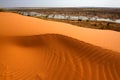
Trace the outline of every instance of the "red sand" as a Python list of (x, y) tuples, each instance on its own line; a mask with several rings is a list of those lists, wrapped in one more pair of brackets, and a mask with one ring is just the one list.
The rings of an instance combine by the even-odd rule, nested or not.
[(34, 35), (45, 34), (49, 33), (52, 34), (50, 33), (62, 34), (68, 36), (70, 36), (77, 39), (94, 45), (99, 46), (104, 48), (109, 49), (120, 52), (120, 32), (118, 32), (106, 30), (102, 31), (104, 30), (86, 29), (88, 28), (77, 27), (69, 24), (57, 22), (49, 21), (47, 21), (35, 18), (29, 17), (24, 16), (12, 13), (0, 13), (0, 35), (5, 35), (16, 36), (21, 35), (19, 36)]
[[(35, 18), (23, 16), (13, 13), (9, 13), (1, 12), (0, 15), (0, 69), (0, 80), (120, 80), (120, 47), (120, 34), (119, 32), (104, 30), (105, 31), (100, 30), (90, 29), (79, 27), (78, 27), (64, 23), (49, 21), (47, 21)], [(96, 46), (101, 46), (99, 47)]]

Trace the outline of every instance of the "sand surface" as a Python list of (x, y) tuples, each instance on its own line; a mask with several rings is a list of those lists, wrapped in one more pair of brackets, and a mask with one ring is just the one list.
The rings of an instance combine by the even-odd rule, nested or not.
[(86, 29), (88, 28), (77, 27), (69, 24), (57, 22), (49, 21), (47, 21), (35, 18), (29, 17), (24, 16), (12, 13), (0, 13), (0, 36), (22, 36), (33, 35), (46, 34), (53, 33), (60, 34), (73, 37), (74, 38), (91, 44), (102, 47), (108, 49), (109, 49), (120, 52), (120, 32), (118, 32), (106, 30), (102, 31), (104, 30)]
[(24, 16), (13, 13), (1, 12), (0, 15), (0, 80), (120, 80), (120, 33), (118, 32), (106, 30), (102, 31), (103, 30), (99, 30), (83, 28), (64, 23), (49, 21), (47, 21), (35, 18), (29, 17)]

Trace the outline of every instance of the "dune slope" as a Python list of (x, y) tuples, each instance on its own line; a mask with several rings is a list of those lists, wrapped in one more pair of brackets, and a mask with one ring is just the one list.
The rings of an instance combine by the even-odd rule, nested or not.
[(104, 49), (101, 48), (72, 38), (70, 37), (65, 36), (56, 34), (47, 34), (45, 35), (30, 36), (18, 37), (10, 37), (1, 41), (2, 43), (0, 50), (0, 80), (120, 80), (120, 57), (119, 53)]
[(14, 13), (0, 12), (0, 36), (26, 36), (35, 35), (51, 33), (56, 34), (60, 34), (68, 36), (70, 36), (81, 41), (82, 41), (98, 46), (115, 51), (120, 52), (120, 32), (111, 31), (107, 30), (101, 30), (91, 29), (79, 27), (64, 23), (56, 22), (52, 21), (48, 21), (35, 18), (31, 17), (24, 16), (17, 14)]
[(71, 25), (63, 23), (55, 22), (51, 21), (47, 21), (35, 18), (19, 15), (14, 13), (0, 12), (0, 80), (120, 80), (120, 34), (119, 32), (111, 31), (103, 30), (105, 31), (99, 30), (89, 29), (78, 27)]

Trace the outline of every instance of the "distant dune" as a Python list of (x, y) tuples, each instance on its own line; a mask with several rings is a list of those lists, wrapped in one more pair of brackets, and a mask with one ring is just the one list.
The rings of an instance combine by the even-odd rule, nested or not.
[(84, 28), (78, 27), (71, 25), (63, 23), (55, 22), (51, 21), (47, 21), (35, 18), (23, 16), (13, 13), (2, 13), (1, 11), (0, 16), (0, 80), (120, 80), (120, 41), (120, 34), (119, 32), (104, 30), (105, 31)]

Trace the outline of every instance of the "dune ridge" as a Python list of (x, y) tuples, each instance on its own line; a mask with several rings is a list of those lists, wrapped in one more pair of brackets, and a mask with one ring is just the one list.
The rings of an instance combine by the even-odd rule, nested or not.
[(63, 35), (72, 37), (81, 41), (82, 41), (98, 46), (115, 51), (120, 52), (120, 32), (118, 32), (107, 30), (101, 30), (91, 29), (80, 27), (75, 26), (68, 24), (59, 22), (49, 21), (39, 19), (31, 17), (23, 16), (18, 14), (5, 12), (0, 12), (0, 36), (27, 36), (43, 34), (50, 34), (48, 33), (55, 34), (61, 34)]
[(120, 63), (120, 57), (119, 53), (109, 50), (98, 47), (69, 37), (63, 35), (53, 34), (47, 34), (43, 35), (29, 36), (14, 37), (10, 37), (6, 39), (6, 42), (5, 39), (3, 43), (5, 47), (5, 50), (4, 47), (0, 51), (2, 58), (0, 58), (0, 80), (48, 80), (119, 80), (120, 78), (120, 67), (119, 69)]
[(47, 21), (35, 18), (19, 15), (14, 13), (0, 12), (0, 80), (120, 80), (120, 66), (120, 34), (119, 32), (104, 30), (105, 31), (99, 30), (89, 29), (78, 27), (71, 25), (63, 23), (55, 22), (51, 21)]

